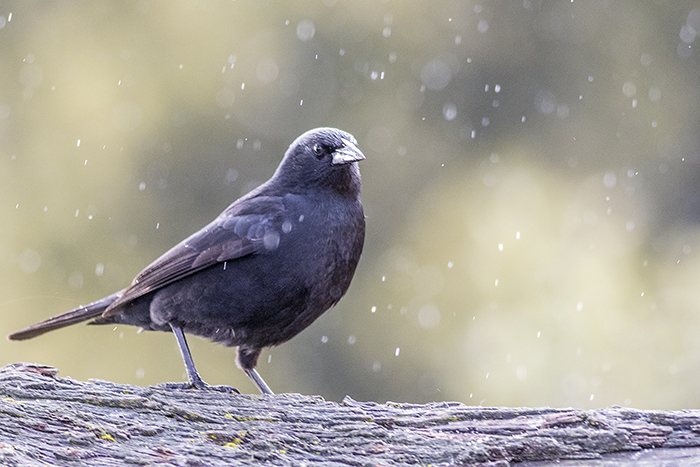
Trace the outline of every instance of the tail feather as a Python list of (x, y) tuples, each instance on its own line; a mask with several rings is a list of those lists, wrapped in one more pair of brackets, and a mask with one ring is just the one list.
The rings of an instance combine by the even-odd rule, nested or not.
[(7, 339), (15, 341), (29, 339), (53, 330), (57, 329), (98, 317), (102, 314), (105, 309), (121, 295), (123, 291), (118, 292), (86, 305), (69, 311), (36, 324), (27, 327), (21, 330), (7, 336)]

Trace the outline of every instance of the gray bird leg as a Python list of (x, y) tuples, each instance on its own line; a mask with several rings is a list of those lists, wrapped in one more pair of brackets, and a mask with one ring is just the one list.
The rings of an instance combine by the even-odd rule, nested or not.
[(185, 366), (189, 383), (193, 387), (199, 389), (206, 389), (209, 385), (202, 380), (196, 369), (184, 334), (181, 328), (171, 323), (169, 323), (172, 330), (176, 338)]
[[(186, 339), (181, 327), (175, 325), (170, 322), (170, 326), (176, 338), (185, 366), (188, 378), (188, 383), (165, 383), (164, 386), (171, 389), (183, 389), (190, 388), (214, 390), (224, 392), (241, 394), (235, 387), (225, 386), (212, 386), (203, 381), (196, 370)], [(262, 382), (263, 386), (266, 383)]]
[(251, 378), (262, 394), (275, 395), (270, 388), (262, 378), (259, 374), (255, 368), (248, 370), (249, 369), (244, 370), (249, 377)]

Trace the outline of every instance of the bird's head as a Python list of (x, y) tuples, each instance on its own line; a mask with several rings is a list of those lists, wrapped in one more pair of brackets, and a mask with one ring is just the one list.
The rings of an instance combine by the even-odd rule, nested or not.
[(356, 139), (350, 134), (336, 128), (317, 128), (306, 132), (297, 138), (289, 147), (273, 178), (279, 183), (287, 187), (291, 192), (306, 191), (306, 189), (330, 189), (342, 192), (350, 190), (359, 194), (360, 176), (357, 162), (366, 158), (358, 148)]

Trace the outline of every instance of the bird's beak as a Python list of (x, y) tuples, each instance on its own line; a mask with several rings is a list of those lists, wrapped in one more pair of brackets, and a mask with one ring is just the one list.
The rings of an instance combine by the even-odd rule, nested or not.
[(362, 152), (357, 147), (355, 143), (346, 139), (342, 139), (344, 146), (334, 151), (332, 157), (332, 164), (335, 165), (346, 164), (362, 160), (366, 158)]

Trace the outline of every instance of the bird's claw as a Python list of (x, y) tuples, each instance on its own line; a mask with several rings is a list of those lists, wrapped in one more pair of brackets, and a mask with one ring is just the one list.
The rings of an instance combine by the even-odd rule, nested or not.
[(231, 386), (223, 385), (209, 385), (207, 384), (205, 388), (206, 389), (225, 393), (232, 394), (241, 394), (241, 392), (236, 388)]
[(232, 394), (240, 394), (240, 391), (235, 387), (223, 385), (210, 385), (202, 381), (197, 383), (187, 382), (166, 382), (157, 384), (156, 387), (172, 390), (188, 390), (192, 389), (203, 390), (212, 390), (214, 391)]

